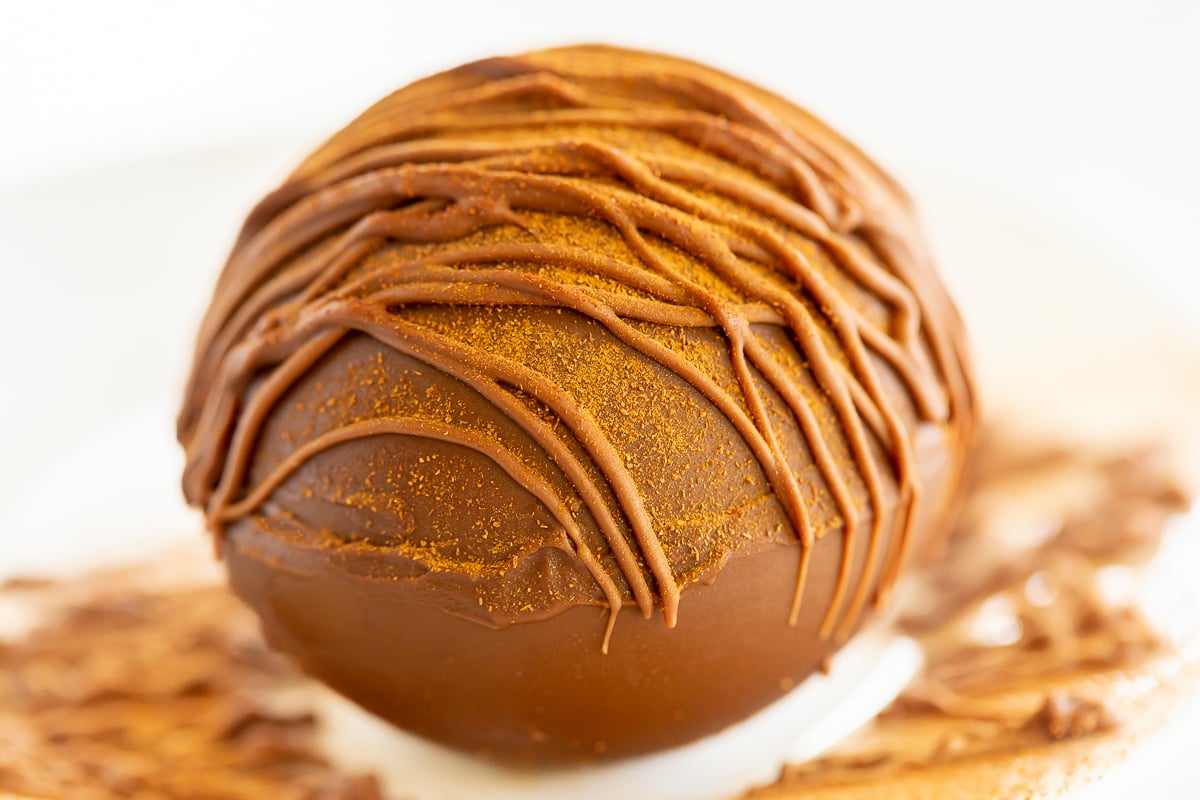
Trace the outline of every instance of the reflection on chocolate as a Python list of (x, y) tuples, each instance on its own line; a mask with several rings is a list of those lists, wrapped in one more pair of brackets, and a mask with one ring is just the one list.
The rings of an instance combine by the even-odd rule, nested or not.
[(384, 99), (322, 146), (252, 212), (225, 269), (200, 335), (179, 433), (187, 452), (185, 494), (206, 511), (237, 592), (260, 613), (269, 639), (312, 674), (402, 727), (457, 747), (509, 760), (571, 760), (625, 756), (687, 742), (747, 716), (811, 673), (888, 593), (907, 558), (942, 537), (973, 424), (972, 395), (959, 318), (933, 271), (904, 193), (862, 154), (808, 114), (765, 91), (698, 65), (662, 56), (587, 46), (481, 61), (418, 82)]

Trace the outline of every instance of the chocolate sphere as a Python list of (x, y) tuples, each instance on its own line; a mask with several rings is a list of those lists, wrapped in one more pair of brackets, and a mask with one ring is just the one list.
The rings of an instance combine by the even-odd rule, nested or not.
[(252, 212), (221, 276), (201, 331), (178, 432), (187, 452), (184, 492), (207, 515), (236, 592), (259, 613), (268, 639), (312, 675), (401, 728), (464, 750), (514, 762), (561, 762), (629, 756), (686, 743), (751, 715), (812, 673), (885, 599), (903, 566), (944, 533), (972, 426), (972, 395), (959, 318), (932, 268), (903, 190), (860, 152), (806, 112), (755, 86), (678, 58), (599, 47), (576, 47), (477, 62), (414, 83), (385, 98), (325, 143)]

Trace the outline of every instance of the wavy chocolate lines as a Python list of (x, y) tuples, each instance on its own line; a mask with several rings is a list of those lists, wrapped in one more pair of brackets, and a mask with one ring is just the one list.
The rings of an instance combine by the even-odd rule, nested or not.
[[(851, 631), (877, 574), (880, 596), (894, 580), (908, 544), (919, 494), (910, 433), (878, 375), (876, 357), (900, 378), (919, 420), (942, 422), (957, 415), (969, 427), (970, 399), (952, 309), (928, 267), (903, 244), (911, 225), (896, 189), (850, 158), (827, 130), (797, 131), (766, 106), (708, 75), (622, 74), (629, 97), (591, 84), (587, 75), (562, 76), (514, 60), (517, 75), (404, 101), (404, 91), (384, 101), (318, 152), (250, 214), (201, 332), (180, 434), (189, 449), (188, 495), (206, 506), (214, 528), (254, 509), (300, 463), (353, 431), (383, 430), (386, 425), (338, 429), (299, 447), (263, 484), (243, 487), (256, 439), (280, 396), (349, 330), (364, 333), (469, 385), (537, 443), (592, 515), (638, 605), (649, 615), (656, 591), (669, 625), (675, 623), (680, 590), (633, 478), (587, 407), (530, 368), (402, 319), (409, 304), (560, 307), (596, 321), (627, 347), (677, 375), (728, 420), (760, 464), (803, 546), (790, 619), (797, 617), (814, 536), (807, 506), (757, 381), (762, 379), (788, 407), (841, 516), (844, 544), (835, 593), (821, 628), (822, 636)], [(786, 330), (842, 427), (872, 514), (864, 572), (846, 606), (861, 511), (806, 396), (750, 325), (771, 325)], [(513, 225), (538, 238), (520, 215), (525, 210), (601, 218), (619, 232), (636, 258), (630, 262), (539, 240), (460, 246), (454, 242), (488, 226)], [(714, 328), (725, 338), (738, 390), (732, 394), (684, 357), (630, 323)], [(577, 524), (546, 478), (509, 457), (493, 459), (550, 508), (610, 604), (609, 633), (621, 602), (612, 578), (586, 548)], [(840, 294), (789, 240), (798, 235), (822, 247), (839, 271), (891, 310), (886, 328), (870, 321)], [(666, 135), (740, 167), (719, 171), (683, 155), (630, 149), (598, 138), (605, 127)], [(650, 243), (647, 234), (680, 247), (744, 300), (732, 301), (684, 275)], [(881, 554), (886, 518), (882, 478), (867, 432), (888, 451), (900, 499), (890, 524), (899, 532)], [(579, 458), (511, 389), (519, 389), (556, 413), (600, 475), (604, 491)], [(369, 271), (359, 267), (388, 242), (443, 243), (428, 255), (398, 263), (380, 257)], [(694, 108), (651, 107), (637, 94), (650, 85), (685, 97)], [(636, 290), (640, 297), (570, 282), (571, 271), (599, 275)], [(513, 267), (521, 264), (557, 266), (569, 276), (555, 279)], [(471, 135), (503, 129), (519, 134), (501, 141), (471, 140)], [(532, 98), (553, 99), (558, 108), (505, 108)], [(743, 215), (707, 200), (698, 189), (755, 213)], [(439, 434), (484, 446), (470, 431), (439, 429)], [(250, 380), (264, 369), (269, 377), (247, 398)], [(745, 180), (736, 169), (750, 169), (768, 184)], [(588, 136), (564, 132), (572, 125), (592, 126)], [(772, 271), (773, 279), (748, 266), (747, 258)]]
[(523, 488), (540, 501), (562, 527), (578, 556), (601, 589), (611, 609), (602, 645), (603, 652), (607, 652), (621, 597), (617, 586), (587, 546), (582, 532), (562, 500), (547, 481), (494, 441), (476, 433), (446, 425), (437, 425), (423, 420), (391, 417), (357, 422), (329, 431), (297, 448), (248, 494), (236, 503), (223, 508), (217, 518), (222, 521), (235, 519), (256, 509), (291, 475), (312, 457), (336, 445), (366, 437), (384, 435), (398, 435), (436, 439), (471, 449), (490, 459)]
[[(785, 470), (772, 469), (772, 461), (776, 467), (783, 460), (774, 433), (768, 426), (765, 412), (745, 359), (745, 341), (749, 327), (744, 318), (736, 321), (711, 293), (705, 293), (694, 284), (682, 280), (675, 274), (676, 283), (684, 286), (711, 313), (722, 320), (722, 326), (732, 341), (734, 362), (743, 391), (749, 402), (758, 428), (767, 430), (773, 458), (764, 463), (764, 469), (777, 480), (782, 477), (787, 491), (782, 497), (793, 519), (799, 521), (799, 531), (804, 541), (806, 553), (811, 549), (811, 535), (802, 498), (790, 472)], [(654, 539), (645, 514), (639, 507), (639, 498), (615, 453), (604, 453), (599, 457), (608, 462), (608, 478), (616, 487), (631, 524), (663, 594), (664, 609), (669, 621), (673, 621), (678, 589), (667, 582), (670, 578), (669, 567), (661, 553), (661, 546), (654, 550)], [(514, 186), (506, 187), (511, 190), (500, 194), (508, 197), (508, 204), (530, 205), (529, 199), (546, 199), (545, 188), (558, 190), (557, 200), (567, 197), (574, 201), (586, 203), (596, 198), (560, 180), (548, 180), (544, 178), (532, 185), (526, 184), (523, 188), (533, 190), (534, 197), (528, 198)], [(659, 270), (671, 271), (669, 267), (655, 257), (628, 218), (618, 208), (608, 207), (602, 200), (597, 207), (593, 202), (593, 210), (598, 210), (623, 231), (632, 246), (639, 250), (643, 258), (650, 261), (659, 260)], [(355, 252), (362, 240), (353, 237), (372, 237), (386, 231), (386, 226), (375, 223), (388, 217), (373, 213), (364, 218), (364, 222), (370, 220), (372, 224), (357, 223), (345, 241), (344, 252)], [(394, 172), (399, 184), (403, 184), (420, 170), (413, 168), (403, 168)], [(691, 237), (675, 235), (674, 239), (693, 250), (697, 249), (696, 243), (685, 241)], [(344, 263), (344, 258), (336, 256), (330, 260), (334, 266)], [(409, 191), (397, 186), (399, 197), (404, 197)], [(797, 603), (803, 587), (802, 582), (797, 582)], [(369, 194), (374, 192), (373, 187), (361, 187)], [(459, 195), (463, 193), (461, 188), (457, 188), (451, 193)], [(438, 191), (437, 187), (426, 187), (425, 191)], [(469, 177), (479, 179), (478, 174), (472, 172)], [(650, 219), (643, 219), (643, 224), (652, 223)], [(727, 254), (727, 260), (732, 262), (732, 254)], [(385, 176), (381, 171), (372, 177)], [(820, 358), (819, 352), (810, 357)], [(667, 231), (659, 231), (671, 238)], [(633, 200), (635, 207), (639, 201)]]
[[(787, 272), (825, 308), (829, 309), (842, 342), (852, 356), (857, 369), (871, 384), (877, 380), (865, 356), (859, 334), (896, 368), (926, 418), (940, 419), (946, 413), (944, 397), (938, 385), (917, 375), (917, 367), (894, 344), (871, 325), (825, 283), (777, 233), (758, 223), (724, 219), (717, 209), (664, 182), (634, 158), (606, 145), (586, 141), (571, 141), (554, 146), (561, 155), (593, 157), (646, 195), (716, 224), (723, 223), (748, 236), (788, 268)], [(821, 632), (829, 635), (847, 582), (857, 516), (847, 489), (832, 462), (806, 401), (797, 398), (788, 381), (760, 363), (756, 364), (790, 406), (813, 450), (814, 456), (843, 516), (847, 538), (837, 590)], [(821, 383), (834, 399), (859, 459), (867, 460), (866, 445), (858, 418), (847, 412), (848, 397), (827, 377)], [(910, 502), (916, 483), (911, 471), (911, 456), (898, 433), (899, 421), (885, 410), (884, 420), (893, 441), (900, 441), (901, 487), (906, 502)], [(875, 517), (867, 565), (875, 564), (875, 545), (880, 539), (883, 513), (877, 476), (867, 475)], [(811, 324), (800, 321), (796, 334), (807, 343), (804, 354), (814, 359)], [(521, 159), (490, 159), (483, 164), (515, 170), (527, 166)], [(791, 617), (797, 616), (805, 571), (802, 567)], [(861, 592), (856, 594), (847, 619), (854, 620), (863, 601)], [(746, 282), (735, 280), (737, 288), (747, 290)], [(782, 304), (798, 306), (784, 297)], [(866, 579), (860, 582), (860, 588), (871, 583)], [(555, 162), (558, 169), (563, 170), (562, 162)], [(744, 350), (745, 343), (734, 343)]]
[[(295, 349), (282, 360), (286, 366), (291, 359), (307, 361), (305, 338), (323, 330), (329, 336), (331, 326), (338, 337), (351, 328), (375, 337), (378, 341), (446, 373), (474, 389), (533, 437), (577, 490), (598, 523), (645, 615), (649, 615), (653, 606), (650, 590), (620, 527), (584, 467), (545, 422), (501, 386), (499, 381), (522, 388), (549, 405), (587, 449), (602, 448), (596, 462), (607, 477), (615, 470), (624, 471), (624, 466), (613, 453), (588, 413), (579, 411), (573, 399), (524, 367), (438, 336), (435, 332), (394, 319), (382, 307), (349, 301), (327, 301), (309, 309), (290, 332), (288, 341), (275, 343), (272, 354), (261, 353), (256, 342), (243, 343), (244, 356), (237, 359), (248, 368), (261, 366), (261, 357), (279, 358), (289, 345)], [(257, 429), (278, 397), (274, 386), (252, 398), (228, 456), (228, 483), (218, 488), (209, 507), (210, 518), (227, 521), (223, 502), (240, 479)], [(678, 599), (678, 586), (673, 594), (661, 589), (671, 579), (660, 544), (647, 558), (658, 581), (669, 622), (673, 622)], [(244, 377), (233, 372), (223, 378), (229, 387), (244, 385)], [(656, 541), (646, 541), (647, 548), (655, 547)], [(640, 509), (636, 506), (627, 513), (636, 514)], [(620, 606), (610, 608), (614, 616)]]

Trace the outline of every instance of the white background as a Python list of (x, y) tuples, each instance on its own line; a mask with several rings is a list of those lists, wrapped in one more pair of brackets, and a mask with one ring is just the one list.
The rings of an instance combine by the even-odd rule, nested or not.
[[(1066, 224), (1101, 243), (1105, 258), (1128, 267), (1182, 316), (1200, 318), (1200, 263), (1194, 243), (1200, 220), (1200, 1), (1144, 2), (1011, 0), (1001, 3), (919, 0), (864, 2), (661, 2), (650, 0), (455, 2), (370, 1), (265, 3), (258, 0), (55, 2), (0, 1), (0, 197), (21, 214), (31, 201), (18, 190), (48, 176), (77, 176), (54, 188), (60, 195), (89, 189), (86, 171), (188, 151), (217, 155), (225, 148), (261, 144), (260, 157), (245, 173), (252, 181), (232, 194), (247, 204), (301, 152), (382, 94), (413, 78), (472, 58), (554, 44), (599, 41), (663, 49), (713, 63), (785, 93), (823, 115), (903, 178), (935, 169), (1049, 224)], [(55, 244), (39, 241), (3, 252), (0, 311), (26, 311), (41, 251)], [(180, 265), (181, 253), (164, 254), (160, 284), (205, 287)], [(185, 211), (189, 196), (211, 189), (201, 174), (162, 200)], [(243, 210), (235, 205), (212, 236), (217, 261)], [(0, 239), (21, 240), (12, 213), (0, 217)], [(87, 220), (62, 219), (63, 235)], [(194, 314), (202, 303), (182, 306), (176, 316)], [(923, 186), (909, 184), (920, 200)]]
[[(1010, 235), (1029, 237), (1030, 258), (1047, 258), (1039, 232), (1069, 231), (1081, 258), (1124, 271), (1131, 282), (1159, 295), (1159, 307), (1195, 325), (1200, 308), (1200, 2), (891, 1), (869, 2), (520, 2), (172, 2), (43, 2), (0, 0), (0, 514), (53, 477), (76, 498), (79, 486), (54, 466), (62, 447), (81, 438), (137, 436), (122, 425), (155, 397), (172, 398), (186, 368), (188, 339), (242, 213), (303, 151), (384, 93), (416, 77), (472, 58), (557, 44), (598, 41), (666, 50), (712, 63), (778, 90), (822, 115), (900, 176), (930, 209), (935, 236), (957, 191), (972, 208), (995, 209), (989, 236), (1004, 236), (1008, 218), (1026, 221)], [(86, 497), (98, 514), (125, 497)], [(924, 180), (933, 173), (955, 190), (933, 194)], [(111, 470), (137, 470), (136, 457), (108, 464)], [(1187, 796), (1161, 785), (1146, 797)], [(174, 474), (162, 474), (163, 494), (173, 492)]]
[(316, 136), (410, 78), (475, 57), (577, 41), (602, 41), (663, 49), (708, 61), (785, 92), (825, 116), (894, 168), (911, 139), (926, 143), (957, 174), (1003, 175), (1036, 205), (1069, 206), (1078, 216), (1125, 229), (1117, 238), (1128, 250), (1187, 243), (1200, 206), (1195, 189), (1200, 173), (1200, 3), (1022, 0), (994, 3), (919, 0), (866, 2), (659, 2), (648, 0), (457, 2), (261, 2), (256, 0), (57, 2), (3, 1), (0, 14), (0, 184), (97, 163), (297, 131)]
[[(907, 182), (919, 201), (926, 199), (928, 173), (952, 177), (971, 199), (1064, 230), (1090, 246), (1086, 257), (1119, 266), (1185, 319), (1200, 319), (1200, 23), (1200, 2), (881, 0), (877, 2), (662, 2), (651, 0), (456, 2), (363, 1), (266, 3), (253, 0), (72, 2), (0, 0), (0, 381), (0, 441), (21, 452), (74, 438), (124, 403), (110, 384), (143, 381), (152, 366), (162, 392), (173, 391), (186, 367), (188, 337), (206, 300), (212, 276), (246, 207), (306, 149), (388, 90), (423, 74), (477, 57), (569, 42), (601, 41), (663, 49), (713, 63), (779, 90), (822, 114)], [(173, 169), (180, 153), (191, 159), (191, 169)], [(143, 221), (145, 207), (157, 212), (153, 226)], [(32, 419), (56, 419), (51, 432)]]

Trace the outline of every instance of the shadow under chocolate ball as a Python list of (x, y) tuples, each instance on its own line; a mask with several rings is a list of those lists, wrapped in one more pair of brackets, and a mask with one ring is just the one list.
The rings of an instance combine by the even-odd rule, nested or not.
[(883, 599), (907, 560), (943, 535), (973, 423), (971, 390), (960, 322), (923, 249), (906, 197), (885, 174), (811, 116), (759, 89), (703, 67), (663, 56), (588, 46), (478, 62), (413, 84), (380, 102), (323, 146), (253, 212), (222, 276), (203, 327), (179, 431), (188, 454), (184, 491), (209, 516), (237, 593), (260, 613), (268, 639), (311, 674), (396, 725), (449, 745), (510, 762), (560, 762), (631, 756), (688, 742), (743, 719), (810, 675)]

